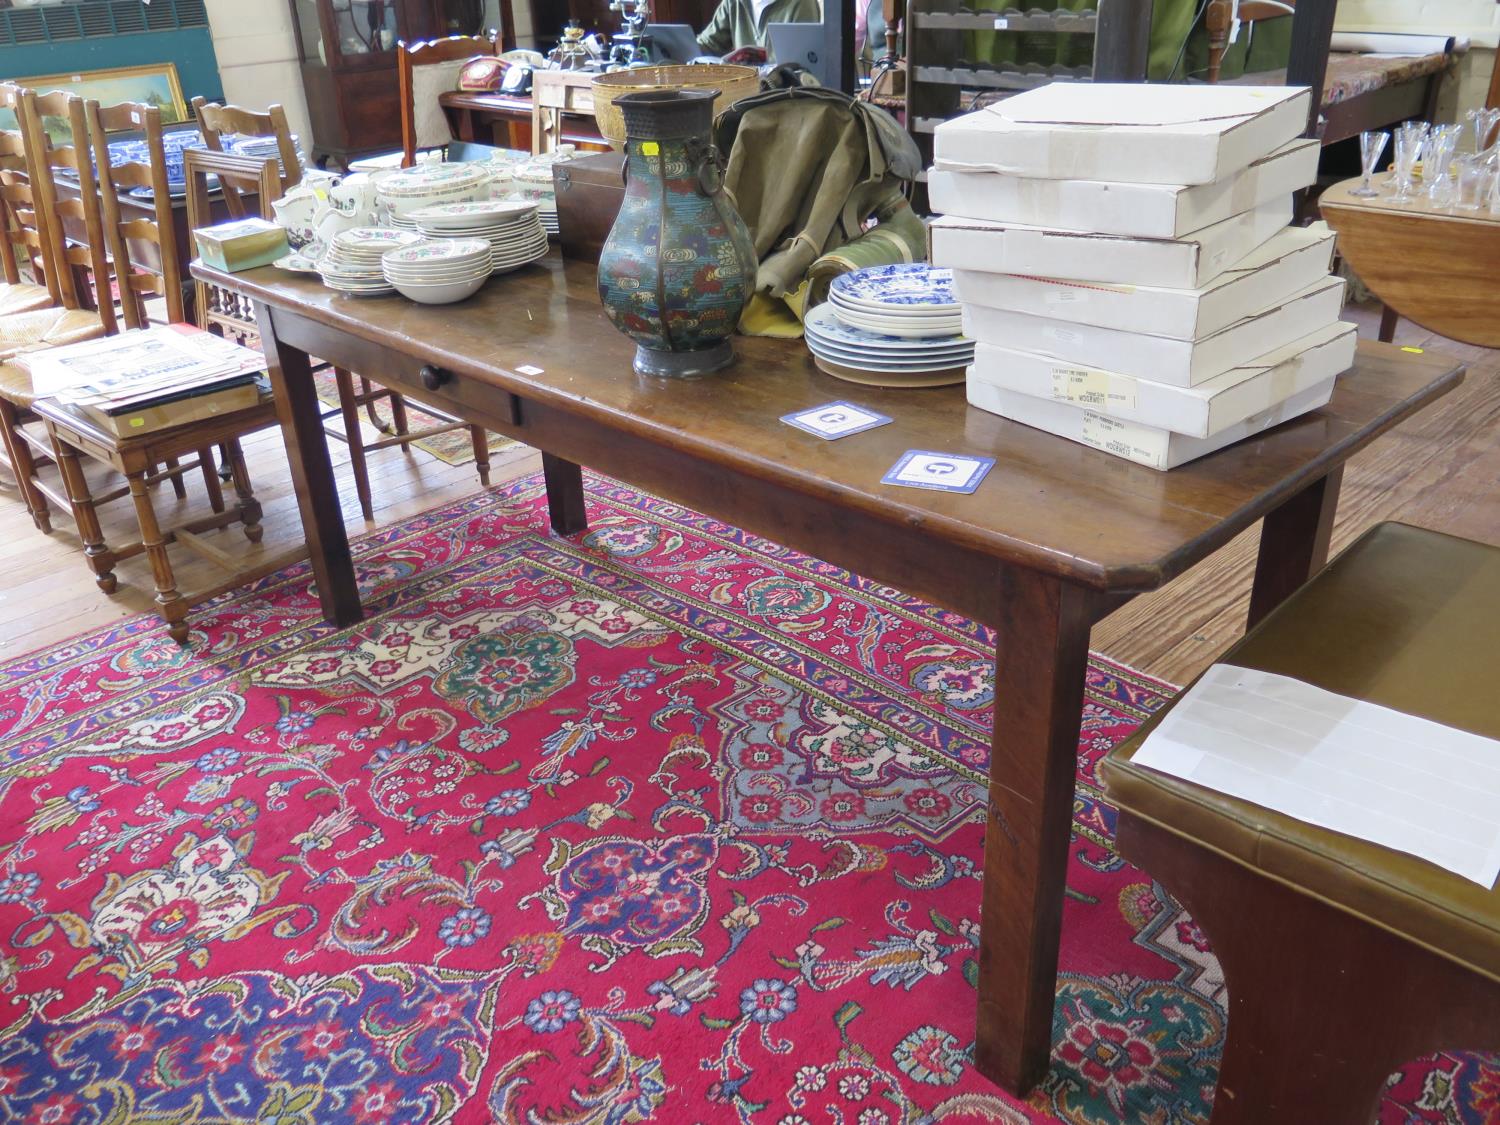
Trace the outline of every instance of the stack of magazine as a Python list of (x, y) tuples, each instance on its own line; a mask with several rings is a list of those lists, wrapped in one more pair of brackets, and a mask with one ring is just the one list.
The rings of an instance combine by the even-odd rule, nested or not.
[(16, 359), (30, 371), (34, 393), (69, 406), (117, 437), (132, 437), (256, 406), (268, 389), (263, 355), (191, 325), (173, 325), (148, 328), (24, 355)]

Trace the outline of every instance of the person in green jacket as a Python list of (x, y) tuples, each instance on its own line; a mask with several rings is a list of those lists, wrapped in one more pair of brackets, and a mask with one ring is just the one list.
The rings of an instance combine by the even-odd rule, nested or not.
[(767, 26), (771, 23), (797, 22), (822, 23), (820, 0), (721, 0), (713, 17), (697, 38), (700, 47), (706, 54), (723, 55), (744, 46), (768, 47)]

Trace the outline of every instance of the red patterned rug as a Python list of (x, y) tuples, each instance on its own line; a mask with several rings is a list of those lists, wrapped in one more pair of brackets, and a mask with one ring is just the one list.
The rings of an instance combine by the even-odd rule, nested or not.
[[(148, 616), (0, 666), (0, 840), (0, 1119), (17, 1122), (116, 1123), (752, 1122), (869, 1125), (947, 1121), (1204, 1122), (1225, 1027), (1222, 981), (1200, 933), (1158, 885), (1111, 853), (1112, 810), (1098, 799), (1097, 760), (1163, 701), (1167, 688), (1100, 660), (1090, 670), (1051, 1074), (1024, 1105), (1004, 1097), (969, 1066), (991, 662), (985, 631), (971, 622), (675, 506), (591, 479), (591, 531), (570, 541), (550, 536), (535, 478), (426, 515), (355, 544), (369, 620), (342, 632), (321, 624), (305, 570), (278, 575), (205, 608), (186, 653)], [(1500, 1114), (1500, 1069), (1457, 1052), (1414, 1064), (1391, 1083), (1381, 1122), (1482, 1122)]]

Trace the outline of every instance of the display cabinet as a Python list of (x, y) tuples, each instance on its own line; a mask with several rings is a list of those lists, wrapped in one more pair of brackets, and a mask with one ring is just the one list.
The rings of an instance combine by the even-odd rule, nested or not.
[(315, 160), (342, 164), (359, 155), (399, 149), (401, 141), (395, 48), (398, 43), (458, 34), (477, 34), (482, 28), (485, 8), (481, 0), (289, 0), (296, 28), (304, 87), (314, 136), (308, 146)]

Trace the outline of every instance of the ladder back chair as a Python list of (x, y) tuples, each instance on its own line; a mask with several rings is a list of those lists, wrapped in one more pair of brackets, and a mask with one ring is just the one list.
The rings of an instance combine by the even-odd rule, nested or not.
[[(185, 303), (163, 144), (160, 111), (156, 106), (126, 103), (105, 107), (90, 99), (84, 109), (96, 162), (105, 235), (113, 261), (121, 315), (130, 329), (147, 327), (145, 294), (152, 294), (164, 298), (168, 324), (185, 322)], [(149, 155), (149, 163), (127, 162), (112, 165), (107, 134), (136, 128), (143, 132)], [(151, 190), (152, 218), (132, 218), (122, 207), (121, 194), (141, 188)], [(149, 255), (139, 252), (148, 246), (154, 249)]]
[(440, 94), (456, 89), (459, 72), (467, 61), (477, 56), (492, 56), (498, 53), (496, 35), (484, 36), (452, 36), (436, 40), (398, 43), (397, 62), (403, 150), (401, 168), (413, 167), (418, 150), (443, 148), (456, 139), (445, 111), (438, 100)]
[[(103, 592), (112, 593), (118, 587), (114, 569), (118, 561), (144, 552), (152, 566), (158, 608), (175, 640), (183, 644), (188, 638), (187, 612), (194, 599), (180, 593), (166, 546), (175, 541), (228, 571), (239, 572), (238, 561), (201, 535), (239, 521), (251, 543), (262, 539), (261, 507), (254, 497), (240, 442), (241, 436), (274, 425), (274, 406), (264, 394), (255, 403), (154, 429), (112, 431), (85, 413), (50, 400), (35, 407), (47, 426), (53, 458), (61, 470), (67, 501), (77, 523), (87, 562)], [(172, 213), (159, 108), (134, 102), (106, 107), (89, 100), (85, 113), (100, 173), (99, 186), (107, 236), (116, 268), (121, 318), (131, 330), (149, 327), (143, 297), (150, 293), (165, 299), (168, 325), (185, 322), (181, 268)], [(182, 499), (182, 476), (200, 470), (213, 513), (169, 530), (160, 526), (151, 493), (154, 484), (170, 479)], [(128, 495), (132, 499), (141, 532), (139, 542), (114, 547), (104, 542), (97, 506)], [(147, 161), (110, 164), (108, 133), (131, 127), (142, 130)], [(96, 495), (82, 467), (85, 457), (109, 466), (125, 477), (125, 484)], [(223, 451), (238, 501), (232, 511), (227, 508), (212, 449), (217, 444)], [(149, 216), (122, 205), (121, 192), (148, 186), (154, 195)]]
[[(84, 114), (83, 98), (61, 90), (41, 95), (27, 89), (22, 95), (22, 116), (31, 135), (36, 166), (34, 186), (44, 202), (54, 250), (59, 266), (59, 284), (66, 306), (96, 312), (106, 334), (115, 331), (114, 303), (110, 296), (110, 276), (101, 209)], [(43, 123), (48, 117), (66, 121), (66, 130), (54, 142)]]
[[(61, 298), (53, 270), (45, 267), (46, 240), (38, 227), (37, 212), (30, 181), (29, 151), (19, 127), (21, 89), (13, 84), (0, 84), (0, 108), (11, 112), (17, 121), (18, 128), (0, 130), (0, 266), (4, 279), (0, 287), (0, 317), (13, 313), (31, 311), (61, 304)], [(22, 250), (30, 280), (23, 278), (21, 271), (22, 259), (17, 256), (18, 245)]]
[[(288, 120), (282, 106), (274, 103), (263, 112), (230, 105), (211, 103), (201, 96), (196, 96), (191, 103), (200, 132), (209, 151), (224, 153), (223, 137), (231, 135), (274, 138), (277, 144), (280, 182), (279, 189), (271, 198), (278, 198), (301, 180), (302, 170)], [(242, 188), (234, 183), (222, 185), (225, 206), (232, 218), (246, 217)], [(261, 212), (269, 212), (269, 200), (261, 200)]]
[[(0, 317), (0, 438), (5, 460), (37, 529), (51, 532), (50, 501), (68, 510), (67, 501), (38, 479), (37, 465), (52, 461), (50, 446), (25, 428), (36, 419), (31, 410), (36, 400), (29, 371), (16, 359), (24, 353), (98, 337), (108, 331), (103, 314), (81, 309), (72, 268), (81, 263), (104, 298), (110, 330), (115, 324), (99, 203), (95, 186), (81, 99), (69, 94), (54, 94), (40, 100), (31, 89), (20, 88), (14, 100), (28, 170), (24, 187), (17, 172), (4, 172), (6, 207), (48, 280), (48, 290), (58, 298), (55, 306)], [(58, 211), (54, 166), (79, 170), (80, 196), (64, 211)], [(65, 249), (64, 217), (71, 215), (89, 238), (89, 246), (74, 245), (70, 256)], [(51, 144), (42, 126), (43, 112), (63, 120), (59, 144)]]

